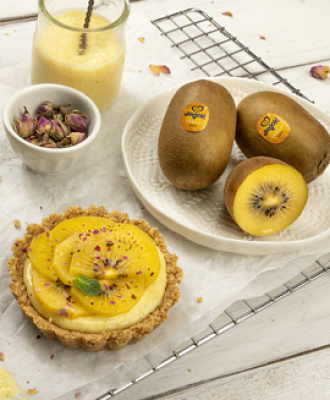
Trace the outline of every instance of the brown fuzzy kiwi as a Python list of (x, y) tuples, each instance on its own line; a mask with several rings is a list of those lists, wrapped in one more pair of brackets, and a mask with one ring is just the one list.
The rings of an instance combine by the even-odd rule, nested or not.
[[(226, 88), (219, 84), (208, 80), (198, 80), (182, 86), (174, 95), (167, 109), (160, 131), (158, 146), (158, 156), (161, 169), (167, 179), (176, 187), (187, 190), (196, 190), (205, 188), (216, 182), (224, 171), (229, 161), (236, 130), (236, 108), (233, 98)], [(182, 123), (182, 116), (186, 107), (194, 103), (198, 103), (208, 107), (209, 111), (209, 120), (203, 131), (188, 131)]]
[[(330, 161), (330, 138), (329, 134), (322, 124), (315, 118), (303, 107), (291, 98), (280, 93), (267, 91), (252, 94), (244, 98), (239, 104), (237, 108), (237, 118), (236, 141), (239, 147), (247, 158), (263, 155), (281, 160), (291, 165), (301, 173), (307, 183), (311, 182), (323, 173)], [(262, 136), (258, 131), (257, 127), (258, 121), (268, 113), (272, 113), (271, 118), (278, 117), (286, 122), (289, 126), (290, 131), (287, 137), (283, 141), (276, 143), (269, 142), (269, 130)], [(270, 126), (272, 131), (274, 126)]]

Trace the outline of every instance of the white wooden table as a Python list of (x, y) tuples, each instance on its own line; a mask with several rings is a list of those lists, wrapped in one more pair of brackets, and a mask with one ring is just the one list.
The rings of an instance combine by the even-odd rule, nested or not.
[[(164, 398), (180, 400), (189, 399), (249, 399), (253, 400), (288, 399), (330, 399), (330, 277), (328, 273), (298, 291), (171, 364), (115, 397), (124, 400), (136, 399), (147, 400)], [(279, 72), (326, 113), (330, 113), (330, 77), (326, 80), (318, 80), (311, 77), (308, 72), (311, 66), (322, 64), (330, 65), (330, 2), (325, 0), (194, 0), (141, 0), (132, 3), (132, 11), (142, 11), (150, 20), (193, 6), (201, 9), (211, 16)], [(35, 0), (2, 0), (0, 15), (0, 37), (14, 30), (23, 30), (27, 20), (36, 18), (37, 7)], [(10, 48), (7, 54), (0, 54), (0, 70), (10, 67)], [(228, 10), (234, 17), (221, 15)], [(265, 40), (260, 39), (260, 35), (265, 36)]]

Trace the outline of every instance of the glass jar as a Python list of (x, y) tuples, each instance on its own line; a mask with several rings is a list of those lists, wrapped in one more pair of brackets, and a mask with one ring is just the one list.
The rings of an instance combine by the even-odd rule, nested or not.
[(113, 102), (119, 92), (125, 57), (126, 46), (125, 35), (125, 26), (130, 10), (128, 0), (95, 0), (93, 10), (88, 28), (84, 28), (85, 19), (89, 0), (39, 0), (38, 20), (34, 36), (31, 75), (31, 84), (46, 83), (56, 83), (76, 88), (90, 97), (101, 110)]

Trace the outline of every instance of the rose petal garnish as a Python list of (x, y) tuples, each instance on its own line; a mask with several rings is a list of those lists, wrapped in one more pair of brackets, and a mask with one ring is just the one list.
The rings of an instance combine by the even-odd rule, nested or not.
[(221, 14), (225, 16), (233, 17), (233, 16), (232, 12), (228, 11), (224, 12)]
[(112, 305), (115, 305), (115, 302), (114, 301), (110, 301), (111, 306)]
[(137, 40), (143, 44), (145, 40), (145, 37), (139, 37)]
[(310, 70), (311, 75), (316, 78), (322, 79), (326, 79), (329, 72), (329, 66), (325, 65), (326, 66), (320, 65), (316, 66), (313, 66)]
[(28, 389), (27, 392), (28, 395), (37, 395), (39, 393), (37, 389), (35, 388), (33, 389)]
[(110, 290), (110, 287), (108, 285), (104, 284), (103, 284), (105, 289), (108, 290)]
[(100, 233), (100, 231), (98, 230), (94, 230), (92, 233), (95, 235)]
[(50, 286), (50, 283), (44, 283), (44, 287), (46, 287)]
[(136, 273), (136, 275), (142, 274), (142, 270), (138, 270)]
[(97, 245), (94, 249), (94, 251), (100, 252), (101, 249), (100, 246)]
[(158, 66), (150, 64), (149, 66), (150, 70), (154, 72), (155, 74), (160, 75), (160, 73), (167, 74), (168, 76), (171, 72), (170, 69), (166, 66), (164, 65)]
[(57, 314), (61, 316), (66, 317), (69, 315), (67, 310), (64, 308), (63, 308), (59, 310), (58, 309)]

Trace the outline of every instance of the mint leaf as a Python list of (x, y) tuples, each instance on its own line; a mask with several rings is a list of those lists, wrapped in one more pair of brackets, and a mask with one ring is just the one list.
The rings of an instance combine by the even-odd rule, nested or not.
[(83, 274), (78, 274), (77, 279), (73, 280), (73, 284), (84, 294), (88, 296), (96, 296), (100, 294), (101, 290), (100, 285), (98, 280), (90, 278)]

